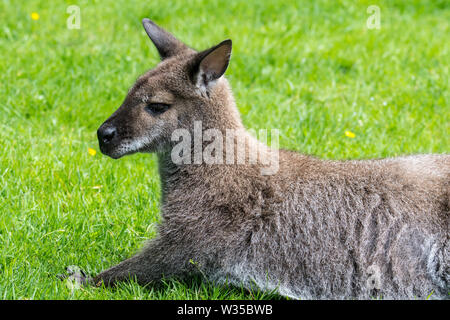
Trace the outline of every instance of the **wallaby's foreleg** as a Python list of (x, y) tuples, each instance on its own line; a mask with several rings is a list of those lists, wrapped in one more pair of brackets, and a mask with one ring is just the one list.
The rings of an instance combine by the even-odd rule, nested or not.
[[(166, 242), (156, 238), (140, 253), (104, 271), (92, 278), (89, 282), (95, 285), (101, 285), (102, 283), (108, 286), (114, 285), (118, 282), (130, 280), (135, 280), (141, 285), (148, 285), (146, 284), (158, 285), (163, 277), (181, 277), (186, 271), (187, 259), (179, 246), (168, 247)], [(161, 242), (166, 243), (164, 246)]]
[[(141, 285), (151, 284), (153, 286), (157, 286), (161, 284), (161, 279), (165, 277), (174, 277), (181, 278), (188, 272), (187, 268), (192, 267), (188, 262), (190, 258), (185, 254), (191, 250), (184, 250), (182, 245), (176, 245), (172, 242), (157, 238), (152, 241), (142, 252), (100, 273), (94, 277), (90, 277), (77, 266), (70, 266), (66, 268), (66, 273), (56, 276), (62, 280), (67, 279), (80, 285), (95, 285), (99, 286), (103, 284), (107, 286), (112, 286), (122, 281), (135, 280)], [(168, 245), (170, 242), (172, 246)]]
[(130, 280), (136, 280), (140, 284), (145, 285), (162, 277), (162, 274), (157, 273), (160, 268), (151, 265), (151, 261), (148, 261), (148, 257), (142, 253), (125, 260), (118, 264), (108, 269), (103, 271), (89, 281), (91, 284), (99, 286), (103, 284), (107, 286), (112, 286), (118, 282)]

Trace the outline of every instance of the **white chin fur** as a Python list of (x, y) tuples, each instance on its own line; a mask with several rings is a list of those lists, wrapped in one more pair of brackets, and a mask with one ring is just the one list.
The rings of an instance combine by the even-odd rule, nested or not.
[(143, 137), (142, 138), (138, 138), (133, 140), (125, 141), (120, 144), (115, 151), (113, 155), (114, 156), (118, 158), (128, 154), (135, 153), (143, 150), (150, 145), (151, 142), (149, 138)]

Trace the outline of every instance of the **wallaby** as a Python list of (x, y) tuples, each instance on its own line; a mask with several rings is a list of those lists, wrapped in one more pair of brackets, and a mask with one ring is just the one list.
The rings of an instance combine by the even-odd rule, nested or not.
[[(228, 284), (273, 291), (295, 299), (368, 299), (379, 296), (385, 299), (450, 298), (449, 233), (450, 155), (420, 155), (374, 160), (330, 161), (285, 150), (276, 150), (259, 141), (245, 131), (229, 85), (224, 75), (229, 63), (232, 47), (232, 40), (226, 40), (208, 50), (197, 52), (148, 19), (144, 19), (143, 24), (146, 32), (158, 50), (161, 60), (157, 66), (140, 77), (129, 91), (122, 105), (100, 127), (97, 131), (101, 152), (115, 159), (137, 152), (153, 152), (157, 153), (161, 183), (161, 212), (163, 219), (156, 238), (150, 241), (140, 253), (93, 277), (79, 280), (96, 285), (113, 285), (131, 278), (143, 285), (158, 285), (163, 278), (185, 279), (193, 275), (200, 275), (217, 284)], [(224, 134), (235, 129), (244, 140), (244, 151), (257, 147), (262, 155), (254, 162), (245, 161), (241, 164), (195, 162), (177, 163), (173, 161), (173, 149), (177, 143), (172, 136), (173, 132), (180, 129), (192, 134), (196, 123), (201, 123), (202, 133), (212, 128)], [(274, 174), (262, 174), (263, 158), (276, 159), (278, 167)], [(236, 151), (234, 142), (219, 156), (221, 160)], [(193, 155), (206, 149), (206, 139), (191, 151)]]

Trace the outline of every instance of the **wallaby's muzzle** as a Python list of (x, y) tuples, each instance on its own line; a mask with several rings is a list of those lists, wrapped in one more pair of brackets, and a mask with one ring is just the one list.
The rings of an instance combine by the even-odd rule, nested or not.
[(101, 125), (99, 129), (97, 131), (97, 135), (99, 142), (99, 146), (102, 153), (109, 156), (113, 158), (117, 158), (119, 157), (115, 156), (113, 150), (115, 149), (117, 137), (117, 131), (116, 127), (106, 122), (105, 123)]

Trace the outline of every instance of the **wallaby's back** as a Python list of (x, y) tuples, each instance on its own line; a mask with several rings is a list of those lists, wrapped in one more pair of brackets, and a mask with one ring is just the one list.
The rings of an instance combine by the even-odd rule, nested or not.
[(378, 160), (352, 161), (326, 161), (286, 151), (280, 154), (280, 170), (278, 174), (266, 178), (259, 186), (259, 190), (241, 190), (259, 198), (256, 207), (248, 209), (251, 228), (246, 225), (247, 249), (230, 264), (232, 270), (228, 278), (245, 279), (249, 285), (253, 282), (259, 286), (271, 289), (277, 287), (281, 293), (298, 298), (368, 298), (379, 295), (385, 298), (425, 298), (431, 293), (440, 298), (447, 296), (450, 282), (449, 257), (449, 201), (450, 155), (424, 155)]

